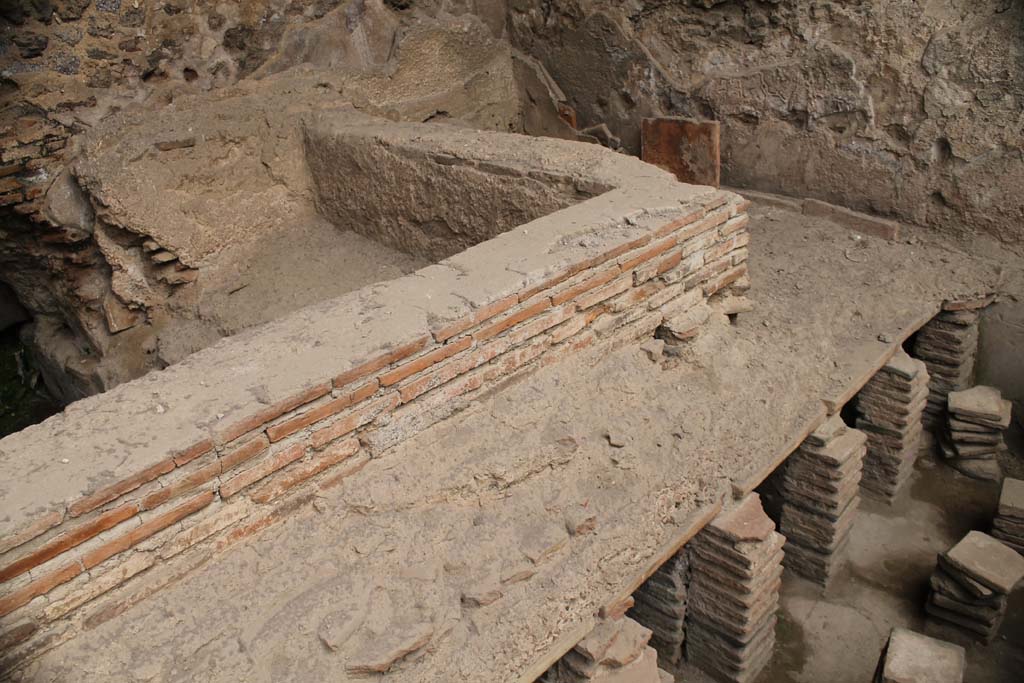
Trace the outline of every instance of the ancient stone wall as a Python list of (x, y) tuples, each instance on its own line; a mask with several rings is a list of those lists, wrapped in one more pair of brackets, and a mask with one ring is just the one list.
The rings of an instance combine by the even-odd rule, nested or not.
[[(239, 247), (242, 241), (216, 228), (198, 251), (191, 232), (159, 209), (174, 203), (208, 206), (221, 185), (213, 177), (220, 166), (234, 165), (234, 197), (217, 199), (243, 209), (253, 202), (237, 194), (250, 187), (265, 198), (278, 194), (277, 211), (262, 216), (264, 224), (303, 189), (305, 178), (298, 142), (295, 104), (307, 110), (338, 102), (389, 118), (415, 121), (457, 119), (469, 127), (519, 131), (523, 118), (510, 46), (504, 38), (504, 0), (398, 3), (379, 0), (255, 0), (233, 3), (187, 0), (156, 3), (125, 0), (40, 1), (0, 3), (0, 281), (10, 286), (33, 320), (22, 332), (50, 390), (64, 401), (76, 400), (173, 362), (235, 330), (199, 321), (186, 344), (159, 338), (172, 309), (188, 299), (180, 289), (195, 280), (197, 264), (207, 255)], [(145, 153), (122, 161), (136, 165), (155, 153), (171, 172), (131, 182), (132, 173), (122, 173), (123, 190), (136, 192), (154, 204), (146, 229), (110, 218), (118, 206), (99, 206), (81, 180), (88, 169), (71, 169), (85, 153), (95, 161), (118, 147), (127, 127), (146, 127)], [(268, 91), (243, 99), (277, 76), (291, 90), (281, 99)], [(197, 320), (197, 304), (185, 302), (179, 319)], [(132, 255), (141, 236), (151, 247), (151, 254)], [(243, 96), (217, 112), (215, 100)], [(278, 229), (295, 223), (295, 216), (285, 216)], [(153, 240), (154, 223), (163, 236)]]
[[(0, 633), (12, 649), (0, 672), (75, 634), (77, 608), (149, 569), (165, 565), (197, 544), (224, 546), (270, 525), (321, 487), (333, 487), (368, 461), (514, 377), (588, 347), (613, 345), (652, 334), (666, 319), (698, 308), (718, 292), (746, 290), (747, 202), (732, 193), (678, 184), (667, 174), (634, 160), (601, 151), (574, 175), (581, 186), (612, 188), (597, 196), (511, 230), (430, 267), (303, 310), (199, 352), (172, 367), (76, 403), (56, 417), (0, 441), (6, 516), (0, 522)], [(392, 132), (395, 146), (417, 142), (423, 154), (440, 153), (452, 139), (428, 126), (406, 126)], [(478, 134), (478, 164), (492, 164), (502, 136)], [(531, 141), (543, 160), (554, 146), (577, 147), (571, 143)]]
[(1024, 184), (1024, 139), (1019, 116), (1024, 103), (1024, 5), (1006, 0), (951, 0), (929, 3), (864, 1), (845, 3), (785, 0), (689, 0), (685, 1), (523, 0), (511, 4), (510, 31), (516, 46), (538, 58), (575, 107), (581, 128), (605, 124), (628, 152), (639, 152), (639, 121), (643, 116), (669, 114), (720, 119), (724, 184), (810, 197), (958, 233), (986, 232), (1020, 248), (1024, 202), (1016, 189)]

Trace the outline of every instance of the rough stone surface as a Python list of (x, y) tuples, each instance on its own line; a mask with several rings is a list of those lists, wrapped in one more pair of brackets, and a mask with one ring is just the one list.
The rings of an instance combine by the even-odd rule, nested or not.
[(891, 634), (884, 659), (884, 668), (881, 683), (962, 683), (965, 666), (965, 652), (963, 647), (926, 636), (904, 628), (894, 628)]
[(966, 1), (927, 5), (872, 0), (858, 3), (810, 2), (701, 2), (625, 3), (608, 0), (534, 0), (512, 4), (511, 25), (514, 44), (538, 58), (569, 98), (583, 127), (604, 122), (628, 151), (639, 151), (639, 120), (664, 115), (715, 119), (722, 122), (723, 181), (727, 184), (807, 197), (955, 232), (984, 232), (1019, 246), (1024, 236), (1019, 221), (1023, 200), (1009, 189), (1024, 184), (1024, 165), (1020, 164), (1021, 130), (1015, 122), (1024, 93), (1021, 29), (1024, 8), (1002, 0)]
[(1024, 575), (1024, 559), (1000, 542), (981, 532), (972, 531), (959, 543), (947, 552), (945, 557), (951, 565), (992, 589), (1004, 594), (1011, 592)]

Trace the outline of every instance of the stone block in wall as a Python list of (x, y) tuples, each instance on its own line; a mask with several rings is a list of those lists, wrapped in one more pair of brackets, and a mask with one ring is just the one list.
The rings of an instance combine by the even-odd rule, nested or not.
[(716, 121), (702, 121), (673, 117), (641, 119), (641, 159), (671, 172), (682, 182), (719, 187), (721, 178), (720, 137), (720, 124)]

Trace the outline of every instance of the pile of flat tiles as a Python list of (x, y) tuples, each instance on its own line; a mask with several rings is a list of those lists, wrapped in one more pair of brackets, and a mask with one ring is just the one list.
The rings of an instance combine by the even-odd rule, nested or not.
[(659, 667), (671, 669), (679, 666), (683, 657), (683, 645), (685, 641), (685, 622), (689, 568), (686, 551), (680, 551), (664, 564), (633, 593), (634, 605), (627, 614), (631, 618), (652, 631), (650, 643), (658, 653)]
[(866, 450), (866, 437), (864, 433), (848, 427), (836, 414), (813, 432), (787, 460), (782, 481), (783, 500), (779, 530), (786, 539), (784, 565), (793, 572), (826, 586), (848, 539), (860, 500), (859, 491), (863, 461)]
[(1007, 449), (1002, 434), (1010, 423), (1012, 407), (1010, 401), (1003, 399), (998, 389), (985, 386), (977, 386), (967, 390), (948, 393), (948, 422), (938, 435), (939, 445), (946, 462), (962, 473), (973, 478), (997, 481), (1003, 477), (997, 457)]
[(894, 628), (880, 659), (873, 683), (962, 683), (965, 669), (965, 649), (961, 646), (940, 640), (903, 628)]
[(925, 362), (930, 377), (928, 401), (924, 416), (924, 424), (929, 429), (940, 427), (944, 420), (948, 393), (965, 389), (971, 385), (978, 346), (978, 330), (979, 310), (966, 308), (959, 310), (944, 310), (923, 327), (916, 336), (913, 351), (914, 356)]
[(971, 531), (951, 549), (938, 555), (937, 567), (930, 580), (930, 594), (925, 607), (931, 631), (945, 632), (950, 630), (989, 643), (996, 636), (1004, 618), (1009, 594), (1024, 576), (1024, 558), (993, 537), (978, 531)]
[(1024, 480), (1006, 478), (1003, 482), (998, 507), (997, 515), (993, 523), (991, 535), (1024, 556)]
[(648, 645), (651, 632), (626, 616), (602, 621), (584, 638), (538, 679), (539, 683), (663, 683), (672, 678), (658, 668), (657, 652)]
[(689, 544), (691, 576), (688, 595), (686, 625), (686, 655), (688, 662), (721, 681), (744, 683), (754, 680), (771, 658), (774, 645), (781, 580), (784, 537), (775, 531), (774, 524), (763, 510), (759, 496), (752, 492), (733, 508), (721, 514), (704, 528)]
[(867, 449), (861, 479), (861, 489), (886, 502), (891, 502), (912, 473), (915, 460), (920, 449), (923, 431), (922, 416), (929, 394), (929, 374), (923, 361), (912, 358), (900, 349), (871, 379), (857, 395), (856, 404), (857, 412), (856, 427), (867, 435)]

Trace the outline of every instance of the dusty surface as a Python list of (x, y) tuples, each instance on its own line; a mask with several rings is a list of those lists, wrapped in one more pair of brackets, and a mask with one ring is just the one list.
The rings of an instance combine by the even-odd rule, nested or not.
[[(644, 235), (714, 197), (740, 199), (705, 187), (679, 184), (668, 172), (597, 146), (482, 132), (470, 132), (427, 124), (380, 124), (371, 122), (357, 128), (364, 137), (381, 138), (424, 157), (457, 150), (462, 164), (508, 165), (522, 172), (563, 173), (572, 183), (616, 188), (506, 232), (432, 266), (299, 309), (286, 316), (218, 342), (163, 370), (70, 405), (62, 414), (4, 439), (0, 446), (0, 463), (7, 479), (0, 479), (0, 495), (6, 496), (0, 520), (0, 535), (15, 531), (44, 511), (62, 511), (76, 499), (154, 466), (210, 437), (222, 444), (239, 435), (226, 436), (238, 423), (258, 418), (260, 414), (397, 347), (423, 339), (439, 327), (459, 320), (481, 307), (538, 286), (574, 264), (583, 263)], [(397, 419), (393, 429), (380, 429), (381, 438), (398, 439), (411, 424)], [(354, 134), (346, 119), (335, 122), (338, 130)], [(445, 417), (453, 407), (439, 406)]]
[[(629, 589), (657, 550), (688, 527), (692, 514), (737, 489), (752, 489), (824, 415), (823, 401), (843, 402), (948, 295), (999, 288), (994, 267), (914, 240), (912, 244), (851, 239), (850, 232), (771, 210), (754, 220), (751, 266), (760, 306), (731, 325), (718, 316), (680, 362), (653, 363), (636, 347), (546, 368), (371, 460), (364, 470), (251, 541), (205, 564), (202, 550), (191, 558), (196, 570), (118, 616), (116, 595), (80, 610), (81, 635), (41, 658), (26, 680), (113, 679), (306, 680), (330, 675), (344, 681), (380, 633), (416, 647), (387, 677), (406, 682), (458, 678), (511, 681), (548, 654), (554, 642), (587, 630), (595, 610)], [(582, 506), (597, 518), (594, 534), (568, 537), (564, 521)], [(487, 607), (468, 607), (459, 598), (481, 586), (493, 588), (502, 596)], [(129, 592), (161, 577), (142, 575), (129, 585)]]
[[(221, 336), (229, 336), (250, 327), (281, 317), (310, 304), (331, 299), (373, 283), (400, 277), (427, 265), (427, 261), (393, 249), (350, 230), (343, 230), (323, 220), (315, 220), (311, 223), (295, 225), (248, 246), (230, 260), (231, 265), (216, 273), (198, 306), (202, 315), (215, 323)], [(176, 330), (172, 336), (178, 340), (185, 336), (181, 330)]]

